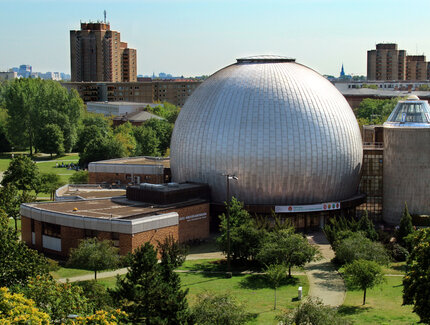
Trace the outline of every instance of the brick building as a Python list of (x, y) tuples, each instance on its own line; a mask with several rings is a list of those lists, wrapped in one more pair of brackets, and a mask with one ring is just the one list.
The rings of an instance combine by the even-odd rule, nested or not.
[(110, 24), (101, 22), (93, 23), (81, 23), (81, 30), (70, 30), (71, 82), (93, 81), (96, 82), (133, 82), (137, 81), (137, 54), (135, 49), (128, 48), (128, 44), (120, 40), (120, 32), (110, 29)]
[[(147, 202), (137, 201), (135, 195), (132, 201), (125, 197), (42, 203), (29, 203), (21, 205), (22, 227), (22, 240), (31, 247), (45, 253), (63, 257), (67, 257), (71, 248), (77, 247), (81, 239), (96, 237), (100, 239), (112, 240), (115, 246), (119, 248), (121, 255), (127, 254), (146, 242), (155, 244), (170, 235), (180, 242), (207, 238), (209, 234), (209, 194), (207, 186), (196, 184), (175, 184), (171, 186), (166, 184), (151, 188), (141, 189), (145, 193), (140, 198)], [(156, 203), (159, 197), (166, 199), (160, 204)], [(138, 186), (134, 191), (141, 191)]]
[(63, 82), (62, 85), (69, 90), (74, 89), (78, 92), (84, 102), (136, 102), (143, 103), (168, 102), (177, 106), (183, 106), (186, 100), (201, 83), (200, 80), (177, 79), (175, 80), (159, 80), (135, 82)]
[(170, 158), (146, 157), (129, 157), (127, 158), (122, 158), (92, 162), (88, 164), (89, 180), (89, 184), (108, 183), (114, 183), (118, 185), (124, 185), (132, 183), (137, 184), (144, 183), (151, 183), (158, 184), (165, 183), (170, 181)]

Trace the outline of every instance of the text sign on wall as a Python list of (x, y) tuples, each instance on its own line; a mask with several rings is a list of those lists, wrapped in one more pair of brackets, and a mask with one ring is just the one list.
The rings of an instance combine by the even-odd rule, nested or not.
[(340, 209), (340, 202), (329, 202), (325, 203), (308, 205), (295, 205), (279, 206), (275, 206), (275, 213), (291, 213), (308, 212), (323, 211), (332, 210), (336, 210)]
[(179, 218), (180, 221), (186, 221), (188, 222), (195, 221), (199, 220), (204, 219), (207, 217), (207, 213), (205, 212), (203, 213), (201, 213)]

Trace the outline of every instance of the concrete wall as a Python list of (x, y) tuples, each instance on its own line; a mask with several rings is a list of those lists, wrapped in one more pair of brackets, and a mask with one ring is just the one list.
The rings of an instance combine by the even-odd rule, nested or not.
[(415, 128), (401, 127), (395, 128), (385, 127), (384, 134), (383, 193), (383, 218), (385, 222), (395, 225), (399, 223), (405, 202), (407, 202), (410, 214), (430, 214), (430, 128)]

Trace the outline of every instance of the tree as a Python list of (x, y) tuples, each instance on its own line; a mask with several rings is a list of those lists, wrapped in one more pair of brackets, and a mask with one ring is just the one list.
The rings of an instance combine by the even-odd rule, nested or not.
[(114, 133), (115, 138), (121, 143), (122, 143), (123, 149), (124, 147), (125, 156), (132, 156), (134, 153), (136, 149), (136, 140), (134, 136), (133, 135), (133, 127), (130, 122), (127, 122), (115, 128)]
[(64, 153), (64, 138), (63, 133), (60, 127), (56, 124), (47, 124), (41, 128), (39, 132), (39, 136), (36, 138), (36, 142), (35, 146), (42, 152), (48, 153), (52, 156), (53, 153), (60, 155)]
[(73, 267), (94, 271), (95, 280), (97, 280), (97, 272), (104, 270), (115, 269), (119, 264), (118, 248), (113, 247), (111, 242), (106, 240), (100, 241), (96, 238), (90, 238), (82, 241), (77, 248), (71, 248), (70, 255), (67, 265)]
[(95, 281), (80, 281), (74, 282), (71, 285), (80, 287), (83, 290), (81, 295), (87, 298), (92, 310), (110, 310), (114, 306), (112, 298), (107, 290), (104, 285), (99, 283)]
[(346, 266), (344, 270), (344, 274), (347, 285), (352, 289), (356, 289), (363, 290), (363, 305), (365, 305), (366, 297), (366, 290), (374, 287), (383, 282), (384, 279), (382, 269), (380, 265), (374, 261), (360, 259), (354, 261)]
[(37, 253), (36, 251), (29, 248), (23, 242), (18, 240), (17, 233), (8, 226), (8, 220), (4, 212), (0, 210), (0, 286), (11, 287), (18, 285), (25, 285), (27, 282), (29, 277), (34, 277), (38, 275), (44, 275), (48, 274), (48, 264), (45, 258)]
[(185, 261), (185, 251), (173, 237), (169, 236), (161, 243), (159, 242), (161, 261), (159, 265), (161, 279), (165, 288), (162, 292), (162, 298), (164, 302), (160, 307), (160, 310), (165, 320), (169, 324), (187, 324), (191, 322), (186, 295), (187, 295), (189, 289), (183, 290), (181, 288), (180, 275), (173, 271)]
[(104, 138), (112, 134), (108, 119), (101, 114), (96, 114), (88, 112), (85, 112), (80, 125), (78, 129), (78, 139), (75, 146), (75, 150), (80, 153), (84, 152), (85, 147), (91, 139), (100, 138)]
[(0, 188), (0, 208), (5, 212), (8, 217), (13, 217), (15, 224), (15, 231), (18, 231), (17, 225), (17, 221), (20, 216), (20, 207), (21, 203), (20, 196), (18, 190), (15, 185), (11, 184), (7, 184), (6, 186)]
[(351, 323), (339, 316), (335, 308), (328, 306), (324, 305), (318, 298), (314, 298), (308, 297), (307, 299), (300, 303), (300, 305), (291, 312), (287, 311), (276, 317), (280, 324), (287, 325), (302, 325), (306, 324), (319, 325), (344, 325)]
[(40, 180), (39, 171), (37, 165), (29, 157), (25, 156), (16, 156), (10, 163), (8, 169), (4, 173), (3, 178), (1, 183), (4, 187), (8, 184), (12, 184), (16, 186), (19, 190), (28, 191), (33, 190), (37, 192)]
[(414, 304), (413, 311), (420, 317), (420, 321), (427, 324), (430, 323), (430, 284), (429, 280), (430, 276), (430, 228), (420, 229), (413, 234), (412, 247), (411, 253), (407, 261), (407, 271), (405, 276), (403, 279), (403, 304), (407, 305)]
[(292, 229), (282, 229), (280, 230), (269, 233), (257, 256), (257, 260), (266, 265), (275, 264), (281, 264), (288, 267), (289, 275), (291, 278), (291, 266), (301, 266), (313, 260), (318, 255), (318, 248), (308, 243), (306, 238), (299, 234), (294, 234)]
[(157, 137), (160, 142), (160, 144), (158, 148), (158, 150), (163, 156), (167, 149), (170, 145), (171, 138), (173, 130), (173, 125), (167, 121), (153, 118), (144, 123), (143, 125), (144, 127), (153, 129), (156, 133)]
[(195, 323), (201, 325), (238, 325), (245, 324), (250, 318), (250, 314), (245, 311), (245, 306), (237, 303), (229, 294), (215, 294), (208, 292), (198, 294), (197, 302), (192, 309), (192, 313)]
[(373, 241), (375, 241), (378, 239), (378, 235), (375, 229), (373, 222), (369, 219), (367, 210), (365, 210), (365, 211), (362, 215), (357, 224), (357, 230), (362, 232), (366, 234), (366, 237)]
[(60, 127), (64, 137), (64, 147), (67, 152), (71, 150), (76, 141), (77, 135), (77, 127), (83, 108), (83, 103), (78, 94), (75, 90), (68, 91), (57, 82), (38, 79), (23, 78), (7, 83), (3, 93), (4, 102), (8, 113), (7, 126), (7, 131), (9, 139), (17, 146), (23, 148), (30, 147), (30, 155), (32, 155), (35, 143), (41, 143), (42, 136), (41, 131), (46, 124), (54, 124)]
[[(232, 260), (238, 260), (245, 261), (256, 256), (261, 246), (266, 231), (257, 229), (256, 228), (248, 212), (243, 207), (243, 203), (239, 201), (233, 196), (230, 203), (230, 248)], [(226, 256), (227, 254), (228, 247), (227, 234), (227, 218), (225, 214), (221, 214), (220, 217), (220, 228), (221, 234), (217, 239), (218, 246)]]
[(267, 267), (265, 273), (266, 277), (273, 287), (274, 289), (274, 310), (276, 310), (276, 290), (280, 285), (282, 281), (286, 278), (286, 272), (287, 270), (285, 266), (281, 264), (275, 265), (272, 264)]
[(400, 98), (384, 99), (386, 100), (365, 98), (361, 101), (359, 106), (356, 111), (356, 115), (360, 125), (367, 124), (381, 124), (386, 121), (386, 120), (393, 110), (395, 106)]
[(341, 242), (337, 247), (335, 251), (335, 255), (336, 259), (340, 264), (344, 264), (351, 263), (355, 260), (362, 259), (376, 262), (382, 265), (386, 265), (390, 262), (390, 258), (388, 252), (381, 243), (377, 242), (373, 242), (369, 239), (362, 234), (364, 233), (358, 232), (352, 234)]
[(83, 166), (88, 165), (89, 162), (124, 157), (125, 155), (125, 150), (122, 143), (112, 136), (108, 136), (106, 137), (91, 139), (85, 147), (84, 151), (80, 155), (79, 165)]
[(31, 299), (27, 299), (21, 294), (13, 293), (9, 292), (9, 289), (4, 287), (0, 287), (0, 313), (1, 317), (0, 324), (31, 324), (50, 325), (50, 320), (49, 315), (43, 312), (36, 308), (34, 303)]
[(75, 325), (108, 325), (127, 324), (127, 314), (117, 308), (116, 310), (108, 310), (110, 311), (103, 310), (99, 310), (94, 313), (96, 314), (85, 316), (79, 316), (74, 320), (72, 324)]
[(53, 279), (48, 274), (43, 276), (37, 276), (30, 279), (26, 286), (21, 288), (20, 291), (28, 298), (33, 300), (37, 308), (46, 313), (50, 316), (52, 322), (57, 323), (63, 323), (66, 321), (69, 314), (86, 314), (91, 313), (91, 308), (90, 301), (84, 296), (81, 288), (77, 286), (73, 286), (68, 283), (60, 283)]
[(127, 273), (124, 278), (117, 277), (117, 286), (111, 293), (113, 298), (129, 316), (129, 321), (138, 324), (165, 324), (163, 311), (165, 302), (163, 298), (163, 292), (166, 288), (159, 273), (159, 267), (157, 259), (157, 252), (149, 242), (147, 242), (135, 250), (132, 255), (131, 264)]
[(65, 183), (61, 181), (61, 180), (60, 176), (54, 173), (46, 173), (41, 175), (40, 180), (40, 184), (39, 191), (45, 193), (50, 193), (50, 197), (53, 201), (55, 196), (55, 191)]
[(141, 126), (134, 129), (134, 136), (136, 140), (136, 150), (135, 154), (138, 156), (160, 156), (161, 153), (159, 151), (160, 141), (157, 137), (156, 132), (152, 128), (148, 128), (143, 126)]
[(405, 240), (406, 237), (414, 232), (414, 230), (412, 222), (412, 218), (408, 210), (407, 204), (405, 201), (405, 206), (403, 211), (398, 230), (396, 232), (396, 238), (398, 243), (402, 246), (410, 249), (411, 248), (407, 241), (408, 240)]
[(69, 183), (72, 184), (88, 184), (89, 180), (89, 176), (88, 171), (76, 171), (69, 179)]

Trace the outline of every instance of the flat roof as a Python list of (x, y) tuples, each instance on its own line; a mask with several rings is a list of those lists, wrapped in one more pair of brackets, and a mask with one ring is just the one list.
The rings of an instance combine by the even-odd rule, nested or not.
[(161, 104), (148, 103), (146, 102), (137, 102), (117, 101), (96, 101), (94, 102), (87, 102), (87, 106), (89, 104), (106, 105), (125, 106), (149, 106), (156, 106)]
[(161, 206), (151, 205), (147, 203), (128, 200), (124, 195), (124, 197), (69, 201), (42, 202), (34, 203), (26, 203), (21, 205), (23, 206), (45, 211), (69, 215), (73, 216), (113, 220), (117, 219), (130, 220), (162, 214), (166, 211), (191, 205), (204, 203), (208, 202), (206, 200), (198, 199), (191, 200), (167, 206)]
[(106, 198), (114, 197), (118, 196), (122, 196), (126, 194), (126, 189), (118, 189), (96, 188), (88, 188), (70, 185), (69, 184), (68, 190), (62, 193), (61, 197), (73, 196), (77, 196), (81, 197), (85, 199)]
[(125, 165), (123, 164), (134, 165), (159, 165), (163, 166), (167, 168), (170, 168), (170, 158), (158, 157), (153, 157), (142, 156), (138, 157), (134, 157), (118, 158), (106, 160), (98, 161), (90, 163), (91, 164), (118, 164)]

